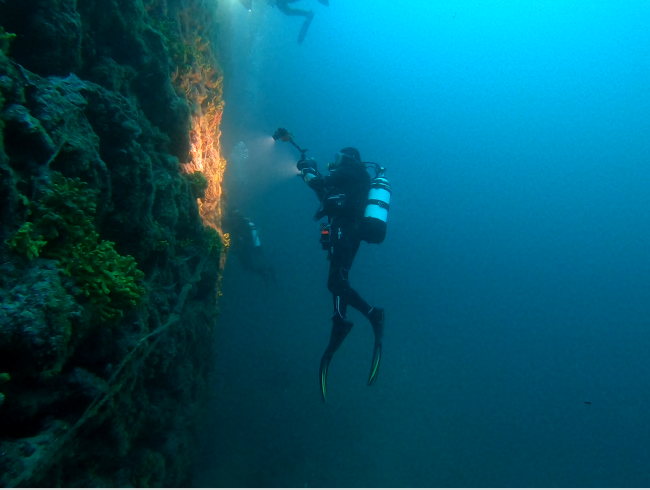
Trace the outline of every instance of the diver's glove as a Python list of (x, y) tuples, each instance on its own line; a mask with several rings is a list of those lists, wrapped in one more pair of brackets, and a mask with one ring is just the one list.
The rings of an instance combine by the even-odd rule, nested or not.
[(301, 172), (300, 175), (307, 184), (314, 178), (320, 175), (317, 169), (317, 163), (314, 157), (307, 159), (301, 159), (298, 163), (296, 167)]
[(315, 158), (312, 157), (308, 159), (302, 159), (298, 162), (296, 166), (298, 170), (302, 172), (307, 169), (313, 169), (314, 171), (317, 170), (317, 164)]

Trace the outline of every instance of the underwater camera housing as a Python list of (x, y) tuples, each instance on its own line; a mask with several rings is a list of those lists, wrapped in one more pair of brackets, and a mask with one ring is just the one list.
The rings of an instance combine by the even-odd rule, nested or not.
[(279, 138), (282, 142), (285, 142), (292, 141), (293, 135), (285, 128), (278, 128), (274, 134), (273, 138), (276, 142)]
[(272, 136), (275, 142), (279, 140), (283, 142), (287, 142), (291, 143), (294, 147), (300, 151), (302, 160), (306, 159), (306, 152), (309, 150), (300, 148), (300, 146), (295, 143), (293, 139), (293, 135), (285, 128), (278, 128)]
[(293, 139), (293, 135), (285, 128), (278, 128), (272, 137), (275, 141), (279, 140), (283, 142), (288, 142), (292, 144), (301, 154), (301, 158), (305, 160), (305, 156), (308, 149), (301, 149), (300, 146), (295, 143)]

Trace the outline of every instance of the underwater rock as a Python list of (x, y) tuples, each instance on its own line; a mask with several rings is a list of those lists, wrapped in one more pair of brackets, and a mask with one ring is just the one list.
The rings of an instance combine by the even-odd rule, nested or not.
[(41, 165), (47, 161), (49, 156), (55, 151), (55, 146), (50, 137), (43, 128), (40, 121), (32, 116), (26, 108), (17, 104), (12, 104), (5, 108), (0, 116), (4, 124), (5, 138), (5, 150), (10, 162), (14, 162), (18, 165), (17, 169), (25, 169), (32, 173), (36, 173)]
[(10, 288), (1, 288), (0, 322), (0, 356), (3, 366), (11, 366), (11, 371), (20, 372), (23, 377), (46, 379), (59, 373), (69, 354), (69, 343), (72, 333), (71, 315), (75, 312), (74, 302), (61, 283), (58, 270), (52, 260), (40, 260), (30, 261), (28, 268), (19, 270), (7, 270), (7, 263), (0, 271), (4, 279), (3, 286), (10, 282), (14, 282)]
[[(190, 125), (200, 115), (218, 143), (222, 83), (206, 47), (216, 25), (210, 22), (216, 4), (211, 0), (0, 0), (0, 299), (0, 383), (4, 373), (11, 373), (11, 382), (3, 385), (0, 425), (0, 486), (183, 486), (190, 474), (196, 416), (205, 402), (224, 246), (217, 231), (206, 232), (196, 197), (206, 190), (202, 179), (190, 182), (181, 170), (190, 158)], [(194, 89), (204, 97), (198, 107)], [(187, 93), (179, 85), (182, 79), (187, 83)]]
[[(1, 385), (9, 381), (10, 381), (10, 375), (7, 373), (0, 373), (0, 385)], [(3, 393), (0, 393), (0, 408), (1, 408), (4, 402), (5, 397)]]
[(81, 47), (82, 43), (82, 20), (75, 8), (76, 0), (23, 0), (19, 2), (3, 2), (0, 8), (0, 19), (4, 27), (11, 26), (9, 30), (17, 36), (11, 47), (12, 55), (21, 59), (21, 64), (26, 68), (44, 75), (67, 75), (80, 69), (82, 65)]

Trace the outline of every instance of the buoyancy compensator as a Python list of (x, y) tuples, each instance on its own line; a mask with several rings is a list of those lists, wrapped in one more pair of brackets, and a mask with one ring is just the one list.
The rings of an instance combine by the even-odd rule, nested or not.
[(376, 176), (371, 181), (367, 202), (360, 228), (361, 234), (361, 239), (369, 243), (379, 244), (384, 241), (387, 229), (387, 218), (390, 204), (391, 192), (391, 187), (385, 176), (386, 169), (380, 165), (370, 162), (366, 162), (367, 165), (375, 169)]

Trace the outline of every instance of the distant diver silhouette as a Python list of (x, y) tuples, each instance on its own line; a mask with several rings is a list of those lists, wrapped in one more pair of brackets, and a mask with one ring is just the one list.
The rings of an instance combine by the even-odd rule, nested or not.
[[(287, 16), (298, 16), (305, 17), (298, 38), (298, 43), (301, 44), (304, 40), (310, 25), (314, 17), (314, 12), (311, 10), (306, 10), (290, 7), (289, 4), (297, 2), (301, 0), (269, 0), (269, 3), (273, 6), (277, 6), (277, 8)], [(252, 11), (252, 0), (238, 0), (247, 10)], [(323, 5), (329, 6), (329, 0), (316, 0)]]
[[(276, 0), (276, 5), (280, 11), (289, 16), (301, 16), (305, 18), (299, 34), (297, 42), (301, 45), (304, 40), (310, 25), (314, 17), (314, 11), (299, 9), (290, 7), (289, 4), (297, 2), (301, 0)], [(324, 5), (329, 6), (329, 0), (317, 0)]]
[(268, 287), (270, 283), (277, 284), (274, 269), (266, 263), (256, 226), (251, 220), (246, 218), (239, 210), (235, 209), (223, 215), (222, 225), (224, 230), (230, 234), (230, 246), (231, 252), (238, 257), (243, 267), (247, 270), (263, 278), (266, 286)]

